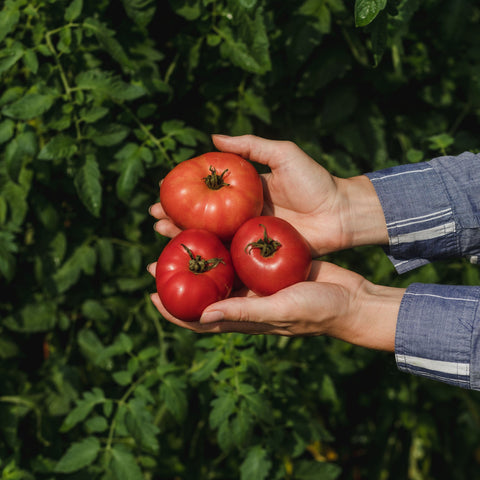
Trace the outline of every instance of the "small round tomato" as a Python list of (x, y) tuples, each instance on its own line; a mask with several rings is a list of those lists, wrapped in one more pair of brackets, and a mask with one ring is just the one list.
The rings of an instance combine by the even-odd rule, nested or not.
[(301, 234), (289, 223), (281, 218), (270, 216), (260, 216), (249, 220), (243, 224), (232, 239), (230, 250), (234, 267), (241, 281), (251, 290), (258, 295), (270, 295), (290, 285), (306, 280), (310, 272), (312, 261), (309, 246)]
[(229, 252), (218, 237), (208, 231), (199, 229), (189, 229), (183, 231), (171, 240), (164, 248), (158, 259), (156, 267), (156, 286), (160, 299), (167, 310), (174, 316), (185, 321), (195, 321), (199, 319), (203, 310), (210, 304), (228, 297), (232, 289), (235, 274)]
[(205, 229), (215, 234), (224, 241), (230, 240), (238, 228), (248, 219), (260, 215), (263, 207), (263, 189), (260, 176), (251, 163), (236, 154), (220, 152), (209, 152), (181, 163), (171, 170), (163, 180), (160, 190), (160, 201), (166, 213), (175, 224), (182, 229), (195, 228)]

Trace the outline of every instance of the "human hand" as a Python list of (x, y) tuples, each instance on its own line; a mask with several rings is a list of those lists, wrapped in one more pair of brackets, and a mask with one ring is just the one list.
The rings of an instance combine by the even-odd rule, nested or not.
[[(260, 297), (245, 289), (237, 293), (232, 297), (215, 303), (206, 308), (198, 322), (184, 322), (170, 315), (163, 306), (157, 293), (151, 295), (152, 301), (164, 318), (174, 324), (201, 333), (218, 333), (235, 332), (247, 334), (272, 334), (290, 336), (311, 336), (326, 335), (369, 348), (393, 351), (397, 316), (404, 289), (378, 286), (368, 281), (358, 274), (326, 262), (313, 261), (309, 281), (298, 283), (269, 296)], [(148, 267), (150, 274), (155, 275), (155, 262)]]
[[(212, 135), (213, 142), (220, 151), (235, 153), (254, 162), (267, 165), (271, 171), (262, 175), (264, 190), (264, 206), (263, 215), (273, 215), (284, 219), (293, 225), (306, 239), (314, 257), (334, 251), (361, 245), (388, 243), (385, 221), (379, 201), (374, 189), (367, 177), (361, 176), (345, 179), (335, 177), (292, 142), (268, 140), (251, 135), (232, 137), (220, 135)], [(173, 237), (181, 231), (166, 215), (160, 203), (157, 203), (150, 208), (150, 213), (158, 220), (154, 227), (159, 233), (168, 237)]]

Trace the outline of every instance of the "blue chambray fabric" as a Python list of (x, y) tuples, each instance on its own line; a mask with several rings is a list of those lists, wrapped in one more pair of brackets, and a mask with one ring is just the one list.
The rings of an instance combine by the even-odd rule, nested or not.
[[(466, 152), (458, 156), (444, 156), (426, 162), (398, 166), (367, 174), (375, 188), (383, 208), (389, 236), (389, 245), (385, 250), (398, 272), (403, 273), (437, 259), (465, 256), (473, 263), (479, 263), (480, 243), (480, 155)], [(395, 344), (395, 357), (400, 370), (466, 388), (480, 390), (480, 287), (424, 284), (414, 283), (408, 287), (402, 300), (397, 321)]]
[(480, 308), (480, 287), (443, 285), (413, 283), (407, 289), (402, 299), (397, 324), (395, 342), (395, 358), (399, 369), (409, 373), (434, 379), (465, 388), (480, 389)]
[(389, 236), (389, 245), (386, 250), (398, 273), (403, 273), (436, 259), (464, 256), (468, 257), (472, 263), (478, 263), (480, 250), (480, 155), (466, 152), (460, 155), (440, 157), (427, 162), (397, 166), (367, 174), (377, 193), (383, 208)]

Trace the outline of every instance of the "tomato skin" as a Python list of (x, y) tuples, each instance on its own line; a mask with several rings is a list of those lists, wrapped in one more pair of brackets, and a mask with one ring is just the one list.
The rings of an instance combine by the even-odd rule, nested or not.
[[(160, 193), (160, 201), (166, 213), (177, 226), (183, 230), (191, 228), (200, 228), (208, 230), (215, 234), (224, 241), (230, 240), (238, 228), (248, 219), (260, 215), (263, 207), (263, 188), (260, 176), (251, 163), (236, 154), (220, 152), (210, 152), (182, 162), (168, 173), (161, 184)], [(208, 187), (204, 179), (211, 175), (211, 166), (219, 176), (226, 171), (223, 178), (226, 185), (216, 189)]]
[[(232, 240), (230, 250), (235, 270), (241, 281), (251, 290), (258, 295), (264, 296), (273, 294), (281, 289), (307, 279), (310, 272), (312, 261), (309, 246), (301, 234), (290, 224), (281, 218), (270, 216), (260, 216), (251, 219), (244, 223), (237, 232)], [(267, 237), (281, 243), (277, 250), (270, 256), (266, 257), (262, 256), (260, 249), (248, 247), (252, 243), (264, 238), (266, 228)]]
[[(202, 311), (210, 304), (228, 297), (232, 289), (234, 278), (234, 270), (229, 252), (218, 237), (210, 232), (200, 229), (189, 229), (181, 232), (166, 245), (158, 259), (156, 269), (156, 286), (160, 299), (167, 310), (174, 316), (185, 321), (197, 321), (201, 315)], [(200, 255), (205, 261), (220, 257), (223, 262), (202, 273), (194, 273), (189, 269), (190, 255), (182, 244), (189, 248), (195, 256)]]

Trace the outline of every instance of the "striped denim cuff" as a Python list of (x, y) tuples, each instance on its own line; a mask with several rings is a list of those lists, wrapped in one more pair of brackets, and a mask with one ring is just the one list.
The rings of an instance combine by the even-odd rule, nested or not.
[(440, 285), (413, 283), (409, 286), (402, 300), (397, 323), (395, 345), (395, 355), (398, 368), (402, 371), (466, 388), (480, 389), (480, 364), (479, 360), (480, 350), (480, 311), (478, 307), (480, 302), (480, 287)]
[(441, 177), (434, 168), (427, 163), (403, 165), (380, 171), (367, 174), (375, 189), (382, 205), (387, 225), (389, 240), (389, 245), (387, 253), (398, 272), (402, 273), (418, 267), (434, 259), (456, 256), (460, 254), (457, 239), (457, 228), (450, 200)]

